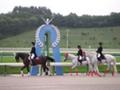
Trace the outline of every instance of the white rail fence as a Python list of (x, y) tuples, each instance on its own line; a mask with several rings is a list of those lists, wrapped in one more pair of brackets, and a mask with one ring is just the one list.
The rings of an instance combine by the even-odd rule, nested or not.
[[(70, 62), (57, 62), (53, 63), (54, 62), (50, 63), (50, 66), (72, 66), (72, 63)], [(0, 63), (0, 66), (4, 66), (17, 67), (22, 67), (23, 65), (23, 63)], [(117, 62), (116, 65), (120, 65), (120, 62)], [(106, 65), (106, 64), (105, 63), (105, 65)]]
[[(23, 63), (0, 63), (0, 66), (4, 66), (17, 67), (22, 67), (23, 65)], [(64, 63), (60, 62), (59, 63), (57, 62), (55, 63), (50, 63), (50, 66), (72, 66), (72, 63), (70, 62), (66, 62), (68, 63), (64, 62), (66, 63), (62, 62)]]

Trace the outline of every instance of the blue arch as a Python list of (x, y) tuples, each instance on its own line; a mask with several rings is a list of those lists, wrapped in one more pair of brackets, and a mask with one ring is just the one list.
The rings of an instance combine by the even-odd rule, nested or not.
[[(53, 53), (53, 57), (55, 60), (55, 62), (61, 62), (60, 52), (59, 43), (59, 30), (53, 25), (47, 24), (45, 24), (41, 26), (37, 29), (36, 36), (36, 47), (35, 45), (37, 56), (43, 55), (42, 54), (44, 43), (45, 39), (44, 41), (45, 37), (45, 33), (50, 33), (50, 37), (51, 45)], [(62, 67), (58, 66), (55, 67), (56, 73), (58, 75), (62, 75), (63, 73)]]

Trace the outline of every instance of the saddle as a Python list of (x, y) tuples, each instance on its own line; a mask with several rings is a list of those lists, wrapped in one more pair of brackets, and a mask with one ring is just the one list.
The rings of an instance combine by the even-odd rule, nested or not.
[(83, 61), (86, 61), (86, 56), (85, 52), (83, 52), (83, 56), (79, 56), (82, 58), (78, 58), (78, 60), (80, 63), (81, 65)]
[(104, 55), (102, 53), (101, 55), (97, 55), (97, 58), (99, 62), (102, 62), (103, 59), (106, 59)]
[(82, 64), (83, 61), (86, 61), (86, 57), (84, 56), (80, 59), (77, 60), (81, 63), (79, 64)]
[(41, 62), (41, 58), (40, 57), (36, 57), (35, 60), (36, 64), (40, 64)]
[(31, 64), (34, 65), (41, 64), (41, 58), (39, 57), (35, 57), (37, 58), (31, 59)]

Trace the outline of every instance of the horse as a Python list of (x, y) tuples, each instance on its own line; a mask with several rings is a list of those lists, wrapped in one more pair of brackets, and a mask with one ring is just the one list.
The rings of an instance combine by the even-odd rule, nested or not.
[(47, 76), (48, 72), (46, 71), (49, 71), (48, 66), (47, 68), (46, 63), (52, 61), (50, 62), (54, 62), (54, 59), (48, 56), (40, 56), (35, 59), (36, 60), (31, 60), (29, 59), (30, 55), (27, 53), (16, 53), (15, 58), (16, 62), (19, 62), (20, 60), (21, 59), (24, 65), (21, 69), (21, 75), (23, 76), (24, 75), (23, 70), (26, 68), (29, 75), (29, 70), (30, 72), (29, 67), (30, 65), (34, 66), (35, 65), (41, 65), (43, 69), (44, 73), (45, 71)]
[(101, 60), (101, 62), (98, 60), (97, 55), (95, 52), (85, 52), (87, 57), (91, 58), (90, 59), (90, 63), (91, 62), (93, 68), (93, 72), (91, 73), (95, 74), (99, 74), (97, 75), (101, 76), (98, 68), (98, 65), (105, 64), (107, 64), (107, 67), (105, 71), (104, 72), (104, 76), (109, 72), (110, 72), (111, 69), (112, 71), (112, 75), (113, 77), (115, 73), (117, 73), (116, 63), (116, 59), (113, 55), (109, 54), (104, 54), (105, 58), (106, 59)]
[(88, 57), (87, 56), (85, 61), (84, 59), (82, 62), (82, 64), (79, 62), (77, 58), (79, 57), (74, 55), (75, 54), (65, 53), (64, 56), (64, 61), (71, 60), (72, 60), (72, 68), (70, 69), (73, 69), (79, 65), (83, 65), (81, 66), (87, 65), (88, 67), (88, 72), (92, 71), (92, 67), (90, 63), (90, 61)]

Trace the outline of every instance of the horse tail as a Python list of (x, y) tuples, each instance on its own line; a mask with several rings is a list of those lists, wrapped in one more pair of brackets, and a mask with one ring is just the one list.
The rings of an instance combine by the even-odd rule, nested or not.
[(113, 69), (116, 74), (117, 72), (116, 62), (116, 58), (114, 56), (113, 61)]
[(54, 59), (48, 56), (46, 56), (47, 60), (52, 62), (56, 61)]

